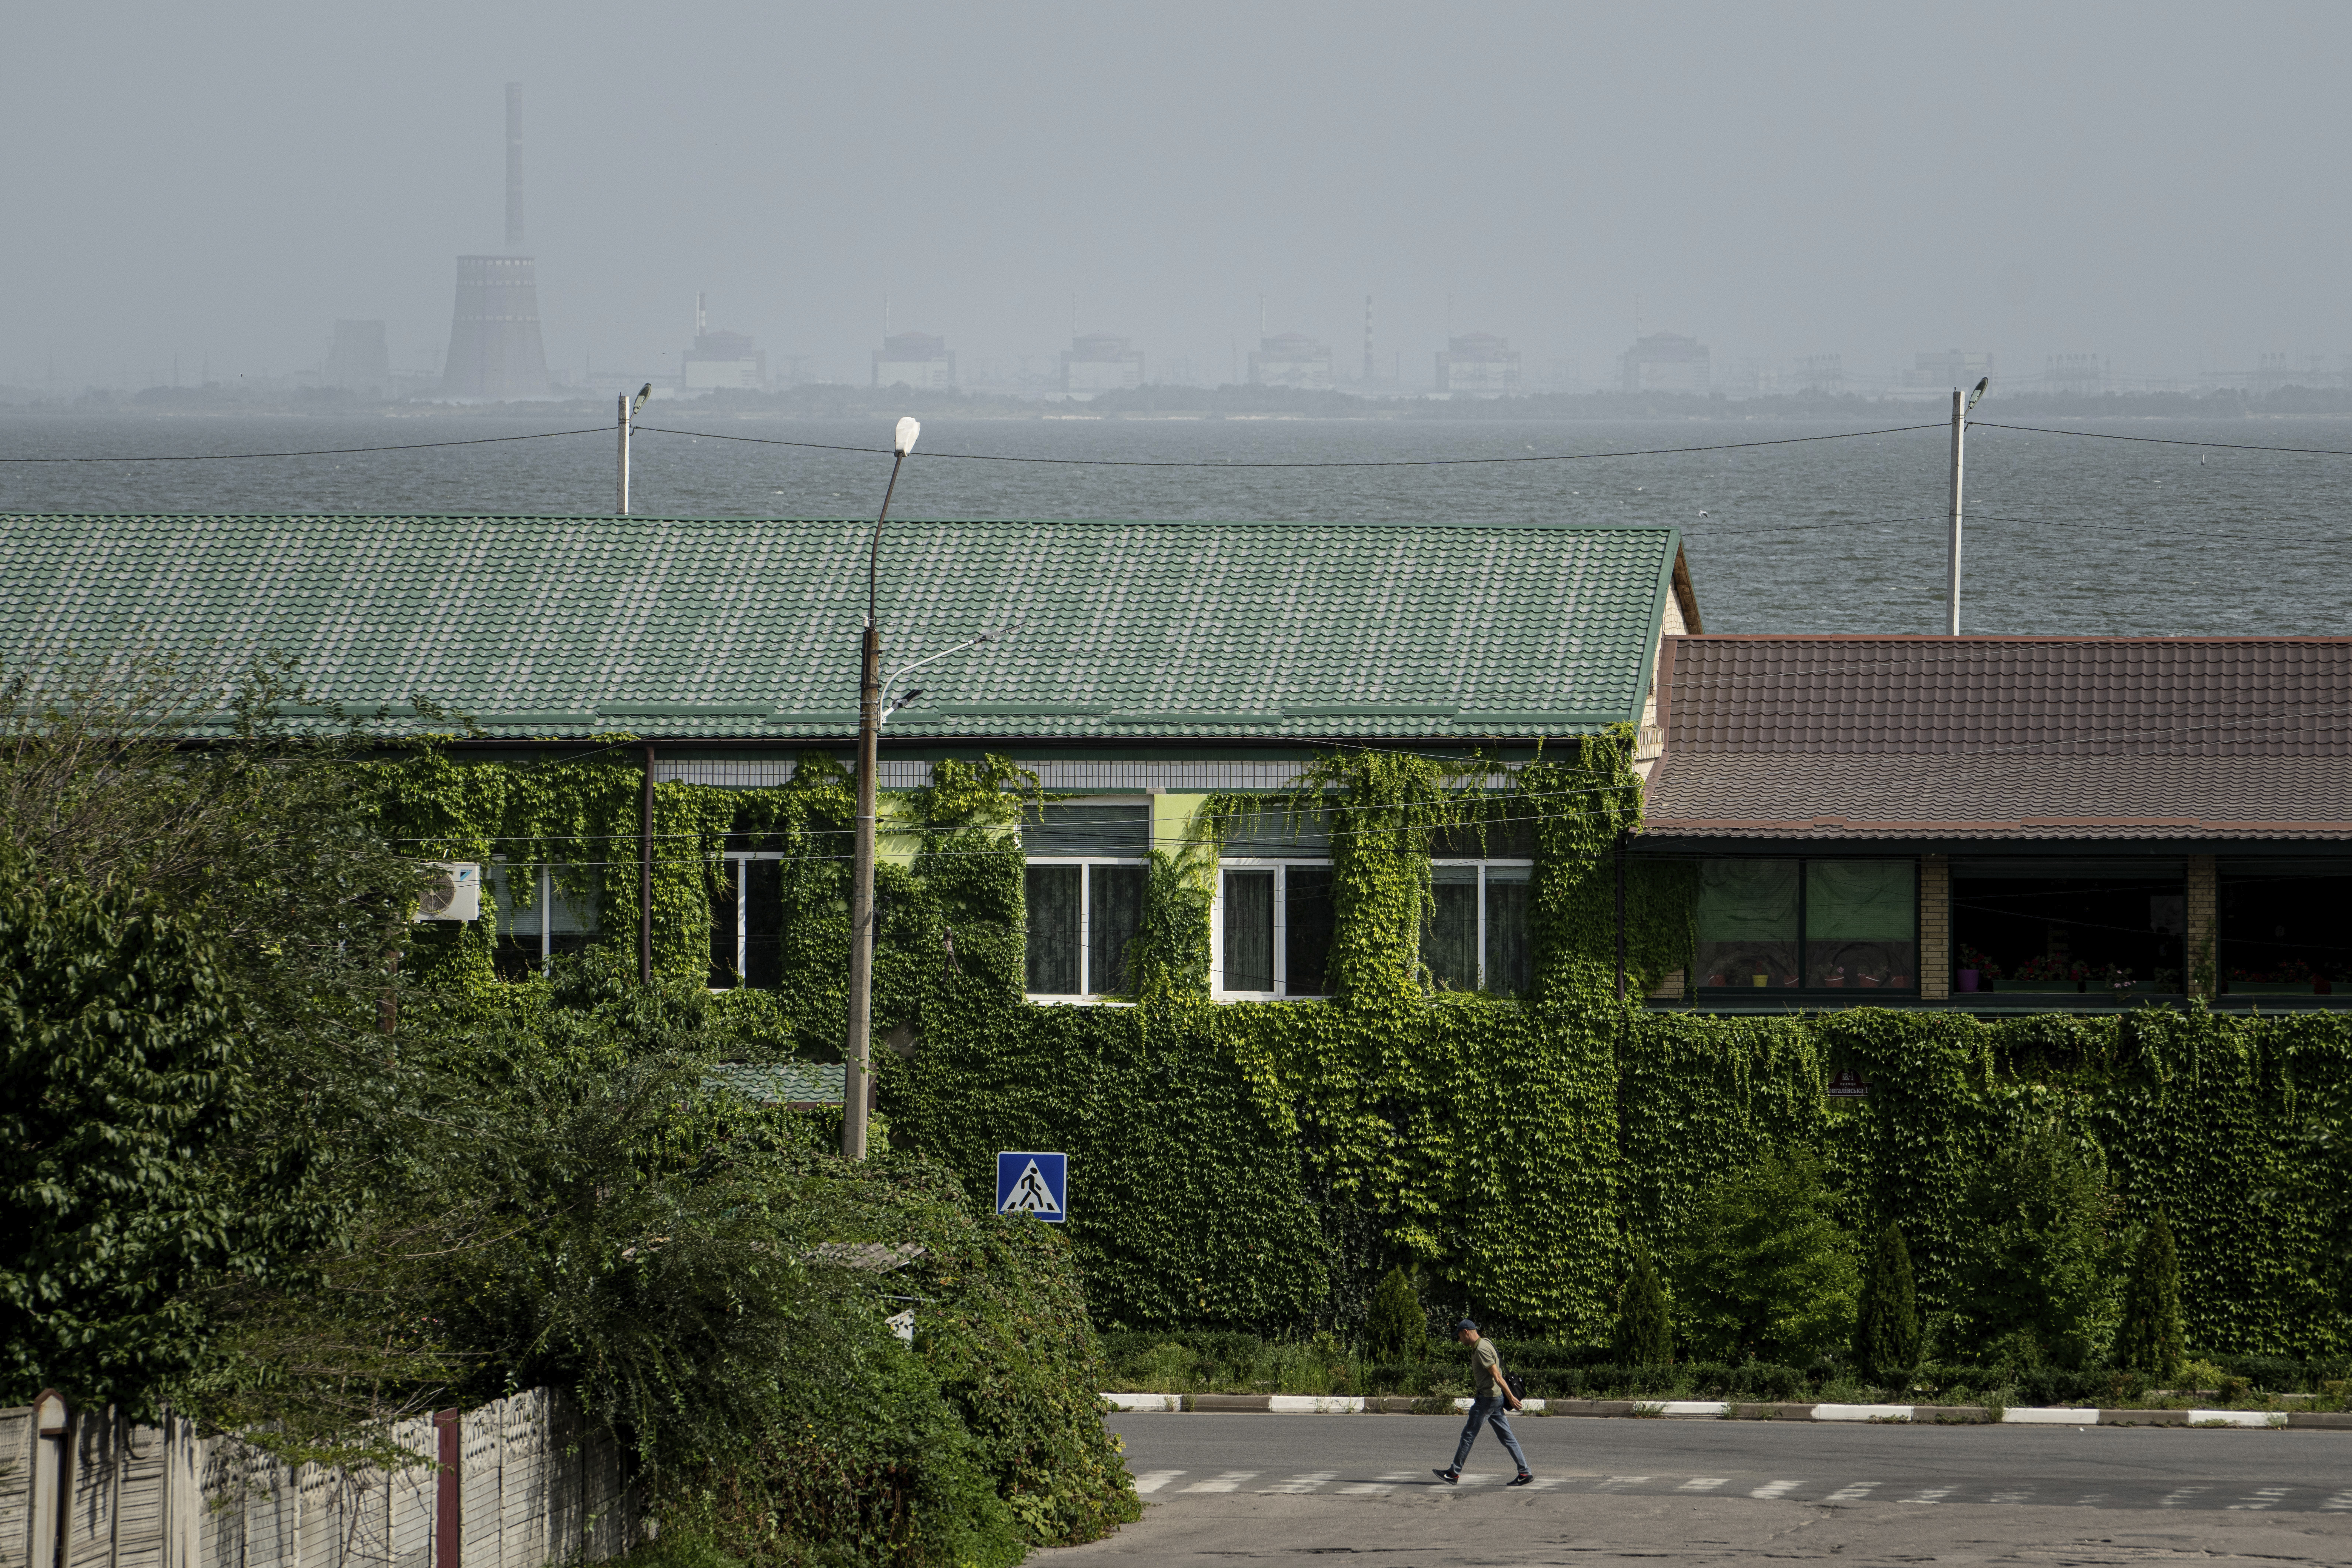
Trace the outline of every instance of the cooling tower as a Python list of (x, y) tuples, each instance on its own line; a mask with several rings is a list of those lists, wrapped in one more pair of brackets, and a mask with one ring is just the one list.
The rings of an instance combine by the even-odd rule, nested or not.
[(534, 259), (516, 253), (524, 246), (521, 171), (521, 99), (520, 83), (507, 85), (507, 255), (458, 257), (452, 330), (441, 389), (446, 397), (493, 400), (542, 396), (550, 390), (537, 300)]

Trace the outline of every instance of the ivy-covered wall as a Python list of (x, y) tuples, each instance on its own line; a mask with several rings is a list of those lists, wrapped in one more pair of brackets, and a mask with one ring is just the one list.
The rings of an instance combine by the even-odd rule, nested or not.
[[(1927, 1310), (1954, 1289), (1972, 1183), (2024, 1124), (2053, 1124), (2102, 1158), (2129, 1222), (2164, 1209), (2179, 1243), (2190, 1341), (2219, 1352), (2318, 1354), (2352, 1351), (2337, 1195), (2352, 1185), (2352, 1030), (2326, 1014), (2254, 1018), (2166, 1012), (1989, 1025), (1958, 1014), (1861, 1009), (1769, 1022), (1622, 1006), (1615, 998), (1616, 843), (1639, 816), (1622, 735), (1588, 740), (1511, 771), (1371, 752), (1338, 753), (1310, 767), (1288, 797), (1158, 797), (1154, 852), (1130, 1005), (1038, 1005), (1023, 1000), (1022, 858), (1013, 826), (1035, 783), (1010, 763), (938, 763), (931, 788), (897, 798), (876, 972), (877, 1037), (910, 1025), (914, 1054), (878, 1053), (882, 1112), (893, 1139), (944, 1159), (974, 1193), (992, 1193), (997, 1149), (1060, 1148), (1072, 1155), (1071, 1236), (1101, 1328), (1354, 1329), (1378, 1278), (1399, 1260), (1419, 1265), (1434, 1298), (1511, 1331), (1603, 1342), (1630, 1243), (1671, 1251), (1706, 1183), (1771, 1148), (1811, 1148), (1832, 1173), (1853, 1235), (1900, 1220)], [(720, 850), (730, 844), (782, 855), (782, 984), (728, 994), (750, 1050), (832, 1056), (843, 1038), (851, 782), (835, 761), (812, 754), (786, 786), (755, 791), (656, 785), (656, 968), (673, 980), (702, 978)], [(462, 763), (425, 747), (375, 770), (387, 817), (429, 857), (552, 862), (562, 887), (599, 903), (605, 940), (635, 947), (641, 767), (633, 751), (547, 763)], [(1311, 812), (1330, 834), (1337, 920), (1328, 1001), (1211, 1003), (1209, 914), (1218, 842), (1247, 812)], [(1433, 991), (1418, 962), (1433, 836), (1531, 835), (1536, 987), (1520, 998)], [(1690, 871), (1636, 860), (1626, 867), (1627, 956), (1635, 997), (1689, 956)], [(453, 980), (491, 984), (488, 921), (427, 956)], [(1872, 1086), (1866, 1100), (1829, 1100), (1829, 1075), (1851, 1067)]]

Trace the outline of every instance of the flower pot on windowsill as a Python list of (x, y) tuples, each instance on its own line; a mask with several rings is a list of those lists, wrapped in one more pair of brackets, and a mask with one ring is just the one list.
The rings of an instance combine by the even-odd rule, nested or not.
[(1957, 972), (1958, 989), (1963, 993), (1976, 993), (1980, 990), (1981, 971), (1964, 967)]

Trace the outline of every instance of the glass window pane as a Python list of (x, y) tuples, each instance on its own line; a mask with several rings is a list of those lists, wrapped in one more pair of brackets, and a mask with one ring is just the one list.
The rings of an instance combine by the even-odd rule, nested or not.
[(1799, 862), (1793, 859), (1750, 860), (1723, 859), (1702, 863), (1696, 912), (1696, 967), (1700, 986), (1742, 988), (1797, 985)]
[[(502, 936), (532, 937), (534, 949), (544, 910), (538, 899), (537, 867), (532, 865), (493, 864), (488, 876), (496, 905), (498, 930)], [(518, 907), (518, 894), (531, 900), (529, 908)]]
[(1286, 868), (1286, 995), (1319, 995), (1328, 994), (1328, 965), (1335, 925), (1332, 873), (1328, 866), (1291, 866)]
[(1906, 860), (1809, 860), (1806, 865), (1807, 984), (1828, 988), (1916, 989), (1916, 863)]
[(754, 986), (774, 987), (782, 984), (782, 866), (779, 860), (766, 859), (747, 862), (747, 901), (744, 922), (744, 984)]
[(1034, 866), (1026, 867), (1024, 887), (1026, 904), (1026, 987), (1032, 994), (1069, 994), (1078, 992), (1080, 886), (1081, 868), (1075, 866)]
[(1222, 904), (1223, 990), (1268, 992), (1273, 989), (1273, 915), (1274, 873), (1270, 870), (1229, 870), (1224, 873)]
[(1525, 995), (1531, 988), (1531, 952), (1528, 926), (1528, 915), (1531, 884), (1528, 879), (1501, 878), (1490, 868), (1486, 889), (1486, 989), (1497, 994)]
[(1433, 905), (1422, 935), (1422, 958), (1434, 985), (1441, 989), (1463, 991), (1477, 989), (1477, 931), (1478, 900), (1476, 867), (1432, 867)]
[(1130, 989), (1128, 950), (1140, 924), (1148, 871), (1141, 866), (1089, 866), (1088, 984), (1094, 993), (1124, 994)]
[(730, 860), (722, 862), (719, 886), (710, 903), (709, 958), (708, 984), (714, 988), (731, 988), (742, 983), (737, 969), (737, 901), (742, 862)]
[(1071, 805), (1049, 804), (1042, 807), (1042, 821), (1034, 816), (1022, 827), (1024, 852), (1032, 857), (1076, 856), (1112, 856), (1142, 858), (1150, 847), (1150, 809), (1149, 805)]

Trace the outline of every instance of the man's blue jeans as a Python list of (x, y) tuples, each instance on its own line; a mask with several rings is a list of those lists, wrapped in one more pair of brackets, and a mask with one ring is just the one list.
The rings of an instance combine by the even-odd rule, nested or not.
[(1528, 1473), (1529, 1468), (1508, 1424), (1502, 1397), (1498, 1394), (1474, 1400), (1451, 1468), (1458, 1473), (1468, 1458), (1482, 1424), (1490, 1424), (1496, 1436), (1508, 1451), (1520, 1473)]

